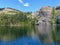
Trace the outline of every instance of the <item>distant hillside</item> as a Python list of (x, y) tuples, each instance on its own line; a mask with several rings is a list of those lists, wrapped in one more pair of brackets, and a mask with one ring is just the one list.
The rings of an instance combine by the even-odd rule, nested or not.
[(26, 13), (12, 8), (0, 8), (0, 25), (20, 25), (21, 21), (22, 23), (27, 21), (30, 20), (31, 13), (27, 12)]

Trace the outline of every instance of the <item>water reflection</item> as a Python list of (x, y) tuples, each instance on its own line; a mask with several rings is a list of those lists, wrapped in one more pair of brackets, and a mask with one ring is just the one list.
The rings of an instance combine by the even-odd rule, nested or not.
[(0, 40), (7, 41), (7, 40), (11, 40), (24, 36), (30, 36), (31, 32), (30, 34), (31, 30), (30, 31), (29, 27), (16, 27), (4, 26), (0, 26)]
[(33, 39), (33, 36), (31, 36), (32, 34), (31, 28), (30, 30), (29, 27), (25, 26), (27, 27), (18, 27), (14, 26), (16, 27), (6, 26), (1, 26), (0, 29), (0, 45), (42, 45), (42, 42), (35, 37)]
[[(42, 41), (42, 38), (46, 39), (47, 40), (47, 38), (45, 38), (47, 36), (43, 35), (43, 37), (41, 35), (39, 35), (41, 33), (39, 32), (41, 29), (40, 25), (39, 26), (34, 27), (34, 30), (33, 29), (27, 26), (24, 26), (24, 27), (19, 27), (19, 26), (0, 26), (0, 45), (60, 45), (59, 43), (56, 42), (56, 41), (60, 41), (59, 39), (59, 35), (60, 33), (59, 33), (59, 30), (60, 30), (59, 25), (56, 25), (54, 27), (56, 27), (55, 32), (52, 34), (53, 35), (53, 38), (55, 38), (56, 41), (53, 42), (49, 44), (49, 43), (45, 43)], [(49, 33), (46, 33), (46, 34), (49, 34), (48, 37), (49, 38), (50, 34)], [(38, 37), (41, 38), (41, 39), (38, 39)], [(36, 29), (38, 27), (39, 30)], [(54, 37), (54, 35), (56, 36)], [(43, 29), (43, 27), (42, 28)], [(44, 28), (44, 29), (46, 29)], [(45, 26), (44, 27), (45, 27)], [(47, 28), (47, 27), (46, 28)], [(42, 32), (41, 32), (42, 33)], [(56, 34), (56, 35), (55, 34)], [(49, 40), (49, 39), (48, 39)], [(53, 39), (54, 40), (54, 39)], [(47, 41), (48, 42), (48, 41)]]
[(34, 39), (30, 37), (22, 37), (20, 38), (19, 38), (13, 41), (8, 41), (10, 42), (6, 41), (8, 42), (2, 42), (1, 40), (0, 45), (43, 45), (42, 42), (35, 38)]
[[(39, 38), (43, 43), (47, 45), (52, 43), (56, 43), (55, 44), (58, 45), (57, 43), (60, 43), (60, 23), (59, 25), (60, 22), (58, 23), (51, 24), (50, 22), (39, 22), (38, 24), (40, 25), (36, 25), (37, 29), (36, 33), (37, 32), (39, 33), (37, 33), (39, 37)], [(49, 44), (46, 44), (47, 43)]]

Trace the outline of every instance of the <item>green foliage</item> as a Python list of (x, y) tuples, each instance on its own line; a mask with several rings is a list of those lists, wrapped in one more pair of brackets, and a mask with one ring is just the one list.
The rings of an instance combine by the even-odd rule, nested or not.
[(6, 13), (2, 12), (1, 14), (0, 12), (0, 25), (16, 25), (21, 23), (22, 22), (27, 22), (32, 19), (30, 18), (32, 17), (27, 17), (31, 15), (30, 13), (21, 12), (17, 11), (9, 11)]
[(51, 23), (55, 23), (56, 17), (56, 11), (54, 7), (53, 6), (51, 18)]
[(54, 43), (56, 40), (56, 29), (54, 28), (57, 28), (53, 25), (56, 23), (56, 11), (54, 7), (52, 10), (52, 12), (51, 23), (52, 32), (52, 36)]
[(51, 21), (52, 33), (52, 37), (54, 42), (60, 42), (60, 38), (59, 40), (60, 37), (58, 31), (59, 33), (60, 27), (60, 20), (55, 18), (57, 17), (56, 16), (59, 14), (60, 14), (59, 10), (58, 12), (54, 7), (52, 10), (52, 16)]

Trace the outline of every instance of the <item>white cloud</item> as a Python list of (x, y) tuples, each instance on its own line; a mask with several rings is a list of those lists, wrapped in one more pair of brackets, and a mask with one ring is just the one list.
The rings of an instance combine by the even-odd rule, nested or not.
[(25, 3), (21, 0), (18, 1), (26, 7), (30, 6), (29, 5), (29, 3)]
[(18, 1), (21, 3), (23, 3), (23, 1), (21, 0)]
[(29, 3), (25, 3), (24, 6), (28, 7), (29, 5)]

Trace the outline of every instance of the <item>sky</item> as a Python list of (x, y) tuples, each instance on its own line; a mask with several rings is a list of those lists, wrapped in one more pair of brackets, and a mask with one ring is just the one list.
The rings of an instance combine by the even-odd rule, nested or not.
[(60, 5), (60, 0), (0, 0), (0, 8), (6, 8), (7, 7), (14, 8), (21, 11), (26, 12), (34, 12), (38, 10), (42, 7), (45, 6), (50, 6), (55, 7)]

